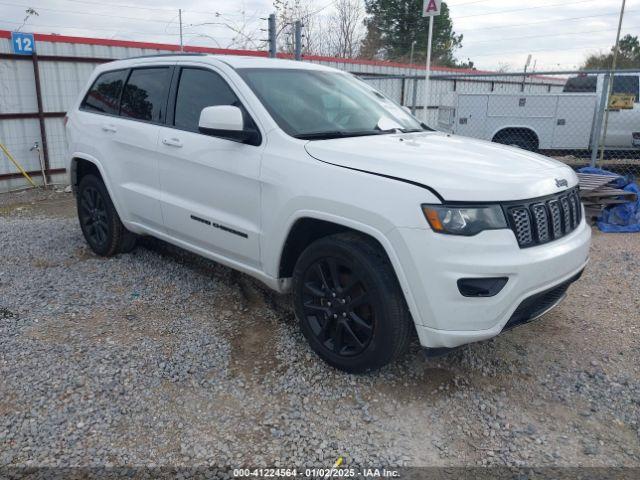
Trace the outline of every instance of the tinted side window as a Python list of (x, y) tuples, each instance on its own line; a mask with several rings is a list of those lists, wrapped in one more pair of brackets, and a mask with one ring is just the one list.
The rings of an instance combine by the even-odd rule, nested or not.
[(198, 125), (200, 114), (203, 108), (209, 106), (230, 105), (242, 107), (241, 103), (225, 81), (216, 73), (200, 69), (182, 68), (176, 99), (174, 125), (181, 129), (198, 132)]
[(106, 72), (98, 76), (98, 77), (84, 99), (81, 105), (81, 109), (91, 111), (110, 114), (117, 114), (122, 89), (126, 78), (127, 70), (120, 70), (118, 71)]
[(162, 121), (165, 111), (167, 93), (170, 82), (170, 68), (166, 67), (160, 68), (148, 68), (134, 69), (131, 74), (124, 88), (121, 104), (120, 115), (124, 117), (147, 121), (158, 122)]
[(564, 87), (563, 91), (569, 93), (591, 93), (596, 92), (597, 82), (597, 78), (594, 76), (580, 76), (578, 77), (573, 77), (568, 79)]
[(624, 75), (616, 75), (613, 82), (612, 91), (613, 94), (632, 94), (635, 98), (635, 102), (638, 102), (639, 84), (639, 80), (638, 76)]

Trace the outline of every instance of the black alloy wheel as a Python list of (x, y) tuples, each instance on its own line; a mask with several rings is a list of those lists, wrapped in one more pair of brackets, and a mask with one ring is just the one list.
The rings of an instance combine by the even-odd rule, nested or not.
[(346, 232), (322, 237), (306, 247), (298, 259), (293, 272), (292, 290), (296, 315), (302, 331), (313, 350), (330, 365), (350, 373), (361, 373), (379, 368), (400, 357), (407, 349), (413, 332), (413, 323), (394, 270), (384, 250), (379, 243), (370, 237), (356, 232)]
[(103, 256), (110, 256), (120, 253), (126, 253), (132, 251), (136, 243), (137, 235), (127, 230), (122, 223), (102, 179), (92, 174), (88, 174), (83, 176), (79, 183), (76, 200), (80, 226), (87, 243), (96, 254)]
[(374, 333), (376, 315), (370, 296), (362, 281), (349, 265), (337, 258), (328, 257), (318, 260), (309, 266), (304, 277), (303, 307), (306, 319), (318, 341), (334, 354), (348, 357), (360, 354), (370, 343)]
[(91, 246), (95, 246), (99, 249), (104, 248), (109, 239), (110, 231), (105, 200), (97, 189), (92, 186), (86, 186), (83, 190), (78, 200), (80, 221), (87, 236), (87, 240)]

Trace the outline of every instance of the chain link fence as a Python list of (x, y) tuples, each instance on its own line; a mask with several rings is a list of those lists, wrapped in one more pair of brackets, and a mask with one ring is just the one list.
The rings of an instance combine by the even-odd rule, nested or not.
[(640, 137), (639, 70), (622, 71), (565, 71), (536, 74), (516, 73), (470, 73), (450, 75), (435, 74), (431, 76), (429, 98), (425, 103), (425, 76), (362, 76), (361, 79), (407, 108), (430, 127), (450, 133), (516, 146), (555, 158), (575, 168), (595, 166), (633, 177), (640, 175)]

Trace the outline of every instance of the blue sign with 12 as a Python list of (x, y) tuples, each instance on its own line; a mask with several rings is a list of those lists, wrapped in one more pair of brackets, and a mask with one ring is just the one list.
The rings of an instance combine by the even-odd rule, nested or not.
[(13, 49), (14, 54), (23, 55), (32, 55), (35, 51), (35, 44), (34, 35), (30, 33), (12, 32), (11, 37), (11, 41)]

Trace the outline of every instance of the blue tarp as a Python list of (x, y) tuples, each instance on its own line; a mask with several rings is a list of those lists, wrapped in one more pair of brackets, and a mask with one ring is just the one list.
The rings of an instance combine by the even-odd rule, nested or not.
[[(621, 177), (611, 184), (628, 192), (634, 192), (636, 195), (636, 201), (631, 201), (604, 209), (601, 215), (597, 220), (597, 225), (601, 231), (611, 233), (640, 232), (640, 187), (629, 178), (625, 177)], [(577, 170), (582, 173), (618, 176), (615, 173), (605, 170), (593, 167), (584, 167)]]

